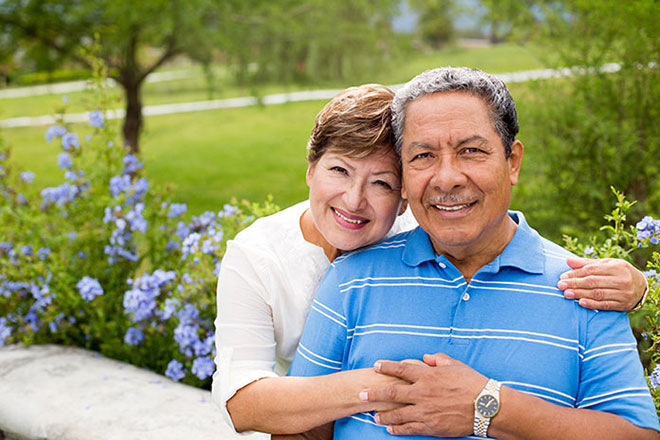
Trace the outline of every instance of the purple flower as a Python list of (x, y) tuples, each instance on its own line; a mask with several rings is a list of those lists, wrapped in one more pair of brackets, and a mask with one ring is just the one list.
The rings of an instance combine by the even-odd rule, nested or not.
[(650, 376), (651, 383), (654, 389), (659, 386), (660, 386), (660, 365), (656, 365), (653, 371)]
[(88, 276), (84, 276), (76, 285), (81, 295), (85, 301), (90, 302), (97, 296), (103, 295), (104, 292), (99, 282), (94, 278)]
[(123, 159), (124, 169), (122, 174), (127, 174), (136, 172), (139, 169), (143, 167), (143, 165), (136, 156), (130, 154), (126, 154)]
[(182, 364), (176, 360), (171, 360), (168, 364), (165, 374), (168, 377), (174, 380), (174, 381), (178, 381), (185, 377), (185, 370)]
[(205, 356), (196, 358), (193, 362), (192, 369), (192, 373), (196, 375), (201, 381), (212, 375), (215, 369), (215, 365), (213, 361), (209, 357)]
[(198, 335), (199, 325), (193, 321), (188, 320), (184, 320), (175, 328), (174, 333), (174, 339), (179, 345), (181, 353), (185, 353), (186, 349), (193, 346), (199, 339)]
[(73, 201), (76, 196), (80, 193), (80, 187), (68, 183), (64, 183), (58, 186), (46, 188), (42, 190), (41, 195), (43, 199), (42, 207), (43, 207), (51, 203), (55, 203), (59, 206), (61, 206), (68, 202)]
[(77, 134), (68, 132), (69, 133), (65, 133), (62, 137), (62, 146), (65, 150), (69, 150), (71, 147), (75, 147), (76, 149), (80, 147), (80, 145)]
[(152, 313), (156, 306), (155, 298), (158, 296), (159, 292), (157, 288), (153, 288), (145, 290), (141, 290), (140, 288), (135, 288), (125, 292), (123, 303), (125, 313), (129, 313), (133, 314), (133, 322), (138, 322), (151, 317)]
[(64, 152), (58, 155), (58, 164), (59, 168), (64, 169), (66, 169), (71, 168), (72, 164), (72, 160), (70, 155), (68, 153)]
[(101, 111), (99, 110), (95, 110), (89, 113), (89, 122), (90, 126), (99, 128), (103, 127), (104, 123), (104, 117)]
[(113, 197), (117, 197), (121, 193), (127, 191), (131, 186), (131, 181), (130, 176), (126, 175), (119, 175), (112, 177), (109, 184), (111, 193)]
[(49, 248), (45, 248), (41, 247), (37, 252), (38, 258), (43, 261), (46, 260), (51, 251)]
[(7, 323), (7, 318), (3, 317), (0, 317), (0, 347), (4, 346), (5, 344), (6, 339), (10, 336), (11, 336), (12, 331), (12, 327), (8, 326)]
[(161, 313), (161, 318), (163, 321), (167, 320), (174, 314), (178, 307), (179, 303), (178, 299), (174, 298), (168, 298), (165, 302), (163, 309)]
[(225, 204), (222, 211), (218, 212), (218, 217), (228, 217), (233, 215), (237, 212), (238, 208), (230, 204)]
[(28, 257), (33, 255), (33, 249), (31, 245), (26, 245), (22, 246), (21, 250), (23, 254), (23, 255), (28, 256)]
[(31, 171), (27, 171), (19, 173), (19, 178), (25, 182), (28, 183), (32, 183), (34, 179), (35, 175), (35, 173)]
[(129, 345), (133, 346), (138, 344), (144, 339), (144, 335), (141, 329), (132, 327), (127, 330), (124, 338), (124, 342)]
[(46, 139), (46, 141), (50, 143), (52, 139), (56, 137), (59, 138), (63, 136), (67, 133), (66, 129), (60, 126), (55, 125), (48, 128), (45, 135)]
[(193, 349), (196, 356), (202, 356), (207, 355), (213, 351), (215, 344), (215, 337), (213, 333), (211, 333), (203, 340), (200, 339), (193, 344)]
[(201, 249), (202, 253), (209, 255), (213, 255), (218, 250), (218, 246), (211, 240), (204, 240), (202, 244)]
[(187, 211), (187, 205), (183, 203), (172, 203), (169, 208), (168, 214), (168, 217), (172, 218), (177, 217)]
[(199, 247), (199, 243), (201, 236), (200, 234), (195, 232), (186, 237), (182, 244), (182, 259), (185, 260), (190, 253), (197, 251), (198, 247)]
[(180, 321), (199, 320), (199, 312), (193, 304), (187, 303), (178, 311), (175, 314)]

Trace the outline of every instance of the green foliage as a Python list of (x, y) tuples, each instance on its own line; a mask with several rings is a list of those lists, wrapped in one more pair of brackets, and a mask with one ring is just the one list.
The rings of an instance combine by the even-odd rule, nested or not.
[[(264, 205), (243, 202), (237, 206), (227, 204), (218, 212), (208, 211), (188, 222), (181, 220), (186, 205), (173, 203), (168, 192), (150, 186), (139, 158), (118, 146), (116, 131), (102, 111), (111, 98), (102, 87), (97, 94), (97, 110), (90, 113), (91, 134), (83, 141), (65, 123), (50, 127), (46, 134), (47, 141), (61, 144), (59, 166), (65, 170), (65, 182), (37, 193), (32, 183), (34, 176), (31, 172), (15, 172), (8, 147), (0, 143), (0, 326), (0, 343), (57, 343), (81, 346), (155, 371), (196, 386), (209, 387), (213, 370), (214, 334), (213, 322), (216, 314), (215, 289), (220, 262), (228, 240), (258, 217), (278, 211), (270, 198)], [(106, 84), (102, 64), (97, 60), (92, 63), (96, 67), (95, 81), (98, 87)]]
[(453, 0), (412, 0), (410, 3), (411, 8), (419, 12), (418, 31), (423, 41), (427, 43), (432, 49), (437, 49), (453, 42), (456, 37), (456, 31), (453, 24), (455, 17), (455, 8)]
[(534, 94), (536, 101), (523, 124), (533, 126), (535, 131), (527, 131), (527, 148), (542, 151), (539, 162), (546, 190), (541, 196), (528, 202), (534, 205), (535, 223), (554, 236), (564, 233), (580, 234), (597, 227), (597, 217), (609, 207), (609, 186), (614, 185), (639, 203), (631, 209), (635, 214), (660, 212), (660, 181), (656, 178), (660, 173), (660, 108), (657, 104), (660, 99), (660, 28), (656, 25), (660, 12), (660, 3), (654, 0), (617, 1), (582, 0), (567, 2), (535, 2), (543, 12), (534, 24), (539, 41), (547, 48), (547, 61), (556, 67), (571, 66), (570, 77), (559, 80), (538, 82)]
[(85, 69), (59, 69), (52, 71), (42, 71), (31, 73), (27, 73), (16, 76), (15, 83), (22, 86), (28, 86), (40, 84), (45, 84), (57, 82), (78, 80), (89, 79), (90, 77), (89, 71)]
[(232, 12), (224, 15), (223, 26), (232, 37), (222, 39), (224, 51), (231, 61), (238, 79), (243, 84), (257, 84), (273, 80), (283, 83), (317, 83), (324, 80), (350, 78), (360, 74), (377, 72), (385, 60), (391, 57), (394, 46), (394, 36), (389, 25), (389, 20), (398, 2), (391, 0), (341, 0), (330, 2), (322, 0), (284, 0), (276, 2), (264, 2), (259, 0), (229, 2)]
[[(208, 66), (214, 58), (230, 62), (240, 83), (250, 86), (254, 94), (258, 94), (257, 84), (272, 80), (303, 83), (330, 78), (346, 78), (364, 70), (375, 71), (391, 53), (393, 34), (388, 24), (395, 0), (333, 1), (290, 0), (274, 2), (256, 0), (189, 0), (145, 0), (137, 2), (126, 0), (84, 0), (73, 2), (66, 0), (8, 0), (0, 2), (0, 22), (7, 31), (5, 37), (9, 42), (33, 48), (38, 60), (45, 60), (49, 71), (67, 59), (91, 67), (78, 50), (98, 42), (98, 54), (110, 68), (110, 76), (124, 88), (126, 109), (123, 136), (134, 152), (139, 150), (139, 139), (143, 126), (141, 93), (145, 78), (168, 60), (183, 54)], [(207, 68), (205, 72), (212, 85), (212, 70)]]
[(649, 289), (644, 307), (631, 315), (631, 322), (641, 323), (638, 332), (641, 336), (640, 351), (645, 359), (647, 379), (659, 414), (660, 414), (660, 348), (660, 245), (660, 220), (656, 220), (649, 216), (643, 218), (633, 226), (627, 223), (629, 211), (636, 202), (627, 201), (623, 193), (611, 188), (616, 198), (615, 208), (603, 218), (608, 222), (600, 228), (602, 234), (592, 237), (586, 244), (573, 237), (565, 236), (565, 248), (581, 256), (595, 258), (622, 258), (632, 262), (634, 257), (643, 257)]

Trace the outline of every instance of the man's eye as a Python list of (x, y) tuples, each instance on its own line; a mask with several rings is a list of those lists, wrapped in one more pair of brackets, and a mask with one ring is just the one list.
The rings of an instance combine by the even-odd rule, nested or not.
[(463, 153), (466, 154), (473, 154), (484, 153), (484, 151), (482, 149), (474, 147), (470, 147), (462, 150)]
[(411, 160), (412, 161), (429, 158), (431, 157), (431, 153), (427, 152), (423, 152), (425, 153), (420, 153), (415, 155)]

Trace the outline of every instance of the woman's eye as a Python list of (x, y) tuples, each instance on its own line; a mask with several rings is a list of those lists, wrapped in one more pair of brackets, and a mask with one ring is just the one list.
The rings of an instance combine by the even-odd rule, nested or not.
[(382, 180), (378, 180), (374, 182), (376, 185), (381, 186), (386, 189), (391, 190), (393, 189), (392, 185), (391, 185), (387, 182)]
[(338, 166), (334, 166), (329, 169), (332, 171), (334, 171), (343, 174), (347, 174), (347, 170), (345, 168)]

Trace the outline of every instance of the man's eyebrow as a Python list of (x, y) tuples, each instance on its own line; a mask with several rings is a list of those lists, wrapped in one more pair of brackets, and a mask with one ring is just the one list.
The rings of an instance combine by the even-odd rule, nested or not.
[(466, 144), (477, 142), (483, 144), (484, 144), (488, 143), (487, 139), (479, 135), (474, 135), (472, 136), (459, 141), (455, 146), (454, 148), (457, 148)]
[(411, 148), (422, 149), (433, 148), (432, 146), (427, 143), (423, 142), (415, 141), (413, 141), (409, 144)]

